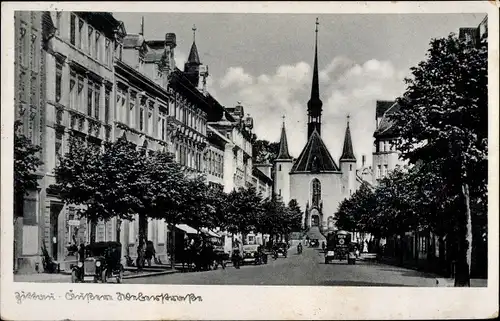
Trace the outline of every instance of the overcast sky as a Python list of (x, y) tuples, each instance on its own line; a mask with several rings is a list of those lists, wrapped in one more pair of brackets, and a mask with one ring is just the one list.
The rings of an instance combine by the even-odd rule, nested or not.
[(476, 27), (486, 14), (286, 14), (272, 14), (130, 13), (113, 13), (116, 18), (123, 21), (128, 33), (139, 33), (141, 16), (145, 16), (145, 39), (164, 39), (166, 33), (174, 32), (177, 36), (176, 61), (181, 70), (188, 54), (193, 40), (192, 26), (196, 25), (196, 42), (202, 63), (209, 66), (209, 90), (222, 105), (230, 107), (241, 101), (245, 109), (254, 119), (254, 130), (260, 139), (278, 141), (282, 122), (282, 115), (286, 115), (286, 125), (290, 152), (294, 158), (298, 156), (306, 141), (306, 113), (310, 92), (314, 51), (314, 38), (315, 18), (319, 16), (319, 48), (320, 96), (323, 102), (323, 118), (322, 137), (335, 160), (340, 157), (346, 124), (346, 115), (350, 114), (354, 150), (360, 167), (361, 155), (365, 154), (370, 164), (373, 144), (372, 134), (375, 128), (375, 104), (377, 99), (394, 99), (405, 91), (404, 78), (409, 75), (409, 68), (424, 59), (431, 38), (445, 37), (451, 32), (458, 32), (459, 27)]

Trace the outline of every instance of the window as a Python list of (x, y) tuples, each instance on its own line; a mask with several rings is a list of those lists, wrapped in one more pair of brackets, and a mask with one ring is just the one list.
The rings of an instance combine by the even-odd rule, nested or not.
[(379, 178), (381, 178), (381, 165), (377, 165), (377, 173), (376, 177)]
[(352, 195), (352, 189), (349, 190), (349, 195)]
[(98, 84), (95, 85), (94, 102), (94, 116), (96, 119), (100, 119), (100, 85)]
[(127, 112), (126, 101), (127, 93), (122, 89), (118, 89), (117, 92), (117, 109), (118, 116), (117, 118), (121, 123), (126, 124), (127, 122)]
[(73, 14), (71, 14), (70, 23), (70, 43), (73, 45), (77, 44), (76, 43), (76, 16)]
[(93, 36), (94, 38), (93, 31), (94, 31), (92, 27), (90, 26), (88, 26), (88, 42), (87, 40), (88, 46), (88, 51), (90, 56), (92, 56), (94, 52), (94, 41)]
[(100, 53), (100, 33), (96, 31), (95, 36), (94, 56), (99, 62), (101, 60)]
[(62, 74), (62, 65), (60, 62), (56, 62), (56, 102), (60, 102), (61, 98)]
[(84, 108), (85, 104), (83, 92), (84, 86), (84, 82), (83, 77), (79, 77), (78, 80), (78, 86), (77, 105), (78, 106), (77, 110), (81, 112)]
[(110, 51), (110, 40), (106, 38), (105, 41), (105, 64), (109, 67), (111, 66)]
[(71, 72), (70, 75), (70, 108), (74, 109), (75, 111), (78, 108), (76, 104), (77, 100), (77, 90), (75, 89), (76, 81), (76, 74), (73, 72)]
[(383, 172), (384, 177), (388, 175), (388, 166), (386, 163), (384, 166), (384, 174)]
[(352, 171), (352, 164), (350, 164), (349, 167), (349, 171)]
[(159, 113), (158, 126), (159, 139), (164, 140), (166, 139), (166, 127), (165, 129), (166, 123), (166, 116), (165, 112), (161, 111)]
[(278, 167), (278, 171), (279, 171), (283, 170), (281, 168), (281, 163)]
[(317, 179), (313, 179), (312, 184), (312, 205), (314, 206), (318, 206), (320, 202), (321, 198), (321, 185), (319, 180)]
[(279, 196), (281, 196), (281, 189), (279, 189)]
[(62, 157), (62, 144), (63, 134), (60, 132), (56, 132), (55, 141), (55, 166), (58, 166), (60, 162), (60, 158)]
[(139, 130), (142, 131), (144, 130), (144, 122), (145, 106), (141, 104), (140, 108), (139, 121)]
[(87, 103), (87, 115), (91, 117), (92, 116), (93, 108), (93, 83), (90, 81), (88, 81), (87, 92), (87, 98), (88, 96)]
[(151, 103), (148, 110), (147, 131), (150, 136), (154, 135), (153, 134), (153, 114), (154, 108)]
[(110, 100), (110, 90), (106, 88), (105, 93), (105, 112), (104, 119), (105, 123), (107, 123), (109, 122), (109, 118)]
[(129, 104), (129, 126), (133, 128), (135, 127), (135, 106), (136, 100), (135, 102), (136, 97), (135, 93), (131, 93), (130, 95)]
[(82, 19), (78, 19), (79, 23), (78, 27), (77, 42), (77, 47), (81, 49), (83, 48), (84, 29), (84, 22)]

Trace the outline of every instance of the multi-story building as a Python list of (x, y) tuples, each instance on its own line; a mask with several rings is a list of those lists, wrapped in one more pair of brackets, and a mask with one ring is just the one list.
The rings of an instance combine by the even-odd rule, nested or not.
[[(19, 132), (29, 138), (33, 144), (43, 146), (46, 137), (45, 130), (45, 92), (46, 76), (45, 53), (42, 47), (45, 35), (42, 22), (45, 13), (33, 11), (29, 12), (23, 11), (16, 11), (14, 15), (15, 23), (15, 43), (14, 52), (15, 56), (14, 89), (14, 99), (15, 119), (22, 121), (22, 126), (18, 128)], [(35, 261), (39, 261), (42, 240), (44, 233), (43, 225), (44, 221), (43, 213), (45, 209), (45, 192), (43, 186), (44, 166), (41, 166), (37, 171), (39, 189), (28, 191), (28, 195), (24, 197), (24, 201), (16, 211), (20, 215), (15, 217), (14, 224), (14, 269), (33, 268)], [(44, 148), (38, 156), (43, 160), (46, 153)]]
[(224, 154), (223, 159), (223, 179), (224, 191), (228, 193), (235, 189), (242, 187), (247, 188), (252, 186), (252, 177), (253, 177), (251, 133), (253, 126), (253, 120), (250, 116), (244, 117), (244, 110), (240, 103), (236, 107), (226, 108), (219, 119), (208, 123), (211, 132), (215, 135), (224, 138), (224, 148), (222, 151), (222, 144), (220, 144), (218, 155)]
[[(20, 245), (22, 259), (29, 267), (40, 260), (40, 250), (43, 245), (47, 246), (48, 253), (65, 268), (69, 245), (86, 241), (90, 230), (85, 219), (78, 219), (76, 207), (65, 205), (60, 199), (57, 191), (50, 187), (55, 183), (54, 170), (61, 156), (68, 150), (69, 136), (79, 137), (98, 147), (102, 141), (111, 139), (111, 130), (113, 86), (113, 57), (124, 32), (123, 24), (115, 19), (110, 13), (74, 12), (32, 12), (16, 13), (16, 24), (19, 35), (17, 40), (16, 73), (19, 97), (17, 97), (19, 113), (27, 121), (25, 133), (32, 138), (33, 142), (42, 147), (41, 158), (43, 164), (39, 173), (39, 189), (28, 196), (25, 209), (23, 236), (17, 235), (16, 240)], [(107, 225), (100, 223), (96, 228), (98, 240), (113, 239), (113, 229), (110, 221)], [(27, 117), (25, 105), (29, 107)]]
[(272, 168), (272, 164), (265, 163), (263, 164), (255, 164), (252, 173), (253, 177), (252, 180), (252, 184), (255, 188), (257, 192), (261, 195), (263, 199), (270, 198), (272, 195), (273, 189)]
[(400, 153), (395, 147), (394, 143), (398, 136), (394, 133), (393, 124), (389, 117), (391, 113), (397, 112), (400, 108), (398, 104), (393, 101), (385, 101), (379, 100), (376, 104), (376, 128), (374, 134), (374, 144), (372, 172), (373, 177), (372, 181), (374, 185), (377, 185), (380, 180), (388, 175), (393, 170), (397, 167), (402, 166), (406, 163), (399, 158)]

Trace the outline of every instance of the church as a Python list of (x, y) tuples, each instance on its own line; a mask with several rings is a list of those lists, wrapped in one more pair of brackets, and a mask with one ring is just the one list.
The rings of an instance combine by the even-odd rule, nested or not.
[[(335, 230), (335, 214), (341, 201), (353, 194), (363, 181), (357, 173), (356, 164), (356, 159), (354, 155), (348, 117), (344, 140), (342, 154), (337, 164), (326, 147), (321, 135), (322, 102), (320, 98), (318, 72), (318, 21), (316, 21), (315, 51), (311, 95), (307, 105), (307, 141), (300, 154), (296, 159), (289, 154), (285, 125), (284, 121), (282, 127), (278, 155), (274, 162), (274, 193), (282, 198), (286, 205), (292, 199), (296, 199), (303, 212), (303, 225), (310, 239), (324, 240), (324, 236), (329, 231)], [(334, 138), (328, 135), (329, 139)]]

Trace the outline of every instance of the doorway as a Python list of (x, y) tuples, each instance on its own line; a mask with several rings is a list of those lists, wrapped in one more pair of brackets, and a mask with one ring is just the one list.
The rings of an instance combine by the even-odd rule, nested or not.
[(311, 220), (311, 226), (319, 226), (319, 216), (317, 215), (312, 215)]
[(58, 260), (58, 246), (60, 242), (58, 232), (59, 234), (59, 216), (62, 210), (63, 206), (62, 204), (56, 203), (51, 202), (50, 207), (50, 231), (49, 240), (50, 244), (49, 249), (51, 250), (51, 254), (54, 260)]

